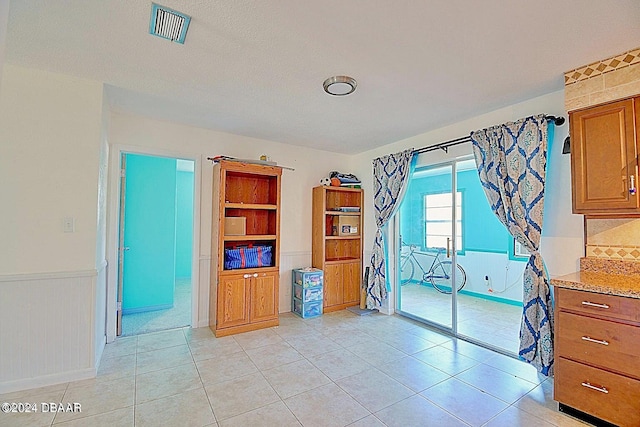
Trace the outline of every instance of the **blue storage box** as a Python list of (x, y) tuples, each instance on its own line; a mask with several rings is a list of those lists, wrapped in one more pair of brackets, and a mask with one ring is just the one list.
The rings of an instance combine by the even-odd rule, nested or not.
[(323, 311), (323, 305), (322, 301), (315, 302), (311, 303), (304, 303), (296, 298), (293, 298), (293, 306), (292, 308), (293, 312), (303, 318), (309, 318), (316, 317), (322, 315)]
[(292, 312), (303, 318), (308, 318), (320, 316), (323, 312), (323, 271), (315, 268), (308, 267), (301, 269), (296, 269), (292, 270)]
[(294, 297), (301, 300), (306, 303), (306, 302), (323, 301), (323, 290), (322, 286), (318, 286), (311, 288), (304, 288), (301, 286), (293, 283), (293, 291)]
[(293, 283), (300, 285), (306, 288), (306, 287), (323, 286), (323, 271), (319, 269), (315, 268), (308, 267), (308, 268), (299, 269), (295, 269), (292, 271), (293, 279)]

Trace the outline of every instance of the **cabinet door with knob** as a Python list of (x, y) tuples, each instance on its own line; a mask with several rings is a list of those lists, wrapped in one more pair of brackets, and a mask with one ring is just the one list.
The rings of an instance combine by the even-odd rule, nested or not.
[(238, 273), (240, 274), (221, 275), (218, 286), (217, 313), (217, 328), (225, 328), (247, 324), (249, 320), (248, 299), (249, 294), (250, 280), (247, 273)]
[(254, 322), (265, 321), (278, 318), (278, 273), (253, 273), (252, 276), (250, 290), (250, 298), (251, 302), (250, 309), (250, 322)]
[(640, 106), (640, 98), (619, 101), (570, 113), (573, 199), (573, 212), (581, 214), (611, 214), (640, 213), (637, 190), (638, 167), (635, 117)]
[(225, 335), (225, 328), (245, 326), (257, 322), (273, 320), (278, 318), (278, 283), (279, 274), (275, 272), (264, 272), (246, 271), (237, 273), (221, 275), (218, 287), (217, 308), (217, 328), (223, 330), (221, 336)]

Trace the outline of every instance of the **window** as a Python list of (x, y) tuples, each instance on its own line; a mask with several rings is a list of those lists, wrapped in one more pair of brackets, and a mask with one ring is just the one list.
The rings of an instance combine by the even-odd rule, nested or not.
[[(440, 193), (438, 194), (428, 194), (424, 196), (425, 218), (425, 244), (426, 248), (446, 248), (447, 244), (447, 238), (451, 236), (452, 224), (452, 200), (451, 193)], [(457, 250), (463, 249), (462, 238), (462, 192), (456, 192), (456, 232)]]
[(513, 244), (513, 257), (510, 259), (527, 259), (530, 257), (531, 253), (520, 243), (514, 238), (512, 238)]

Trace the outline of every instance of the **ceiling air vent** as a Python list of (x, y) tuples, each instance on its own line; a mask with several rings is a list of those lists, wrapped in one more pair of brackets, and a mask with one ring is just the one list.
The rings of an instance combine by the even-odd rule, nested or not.
[(152, 3), (152, 7), (150, 27), (150, 34), (183, 44), (186, 36), (187, 31), (191, 18), (184, 14), (154, 3)]

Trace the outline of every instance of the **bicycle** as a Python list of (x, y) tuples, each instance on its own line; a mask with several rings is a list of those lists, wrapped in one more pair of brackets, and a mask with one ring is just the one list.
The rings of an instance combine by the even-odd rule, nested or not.
[[(403, 255), (401, 250), (400, 265), (400, 282), (401, 286), (411, 282), (414, 276), (417, 264), (422, 273), (422, 276), (419, 284), (429, 281), (434, 288), (441, 293), (448, 294), (452, 293), (452, 285), (451, 280), (452, 274), (452, 262), (448, 260), (440, 260), (440, 255), (445, 252), (445, 248), (435, 248), (437, 251), (435, 255), (423, 252), (417, 252), (424, 255), (432, 256), (433, 260), (429, 268), (425, 270), (420, 262), (415, 255), (417, 247), (416, 245), (408, 245), (402, 242), (402, 247), (409, 247), (409, 252)], [(458, 271), (456, 274), (456, 288), (459, 292), (466, 283), (466, 272), (460, 265), (456, 263)]]

